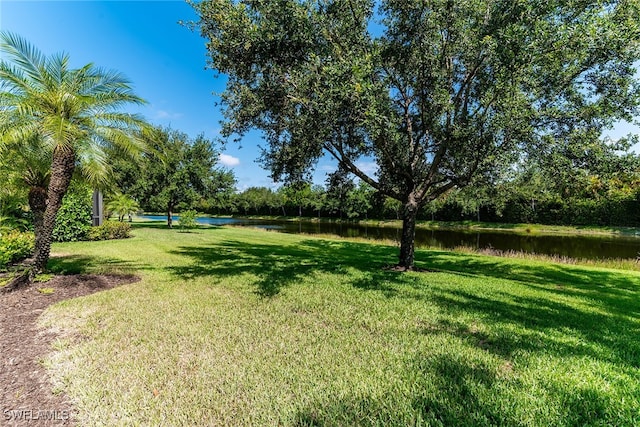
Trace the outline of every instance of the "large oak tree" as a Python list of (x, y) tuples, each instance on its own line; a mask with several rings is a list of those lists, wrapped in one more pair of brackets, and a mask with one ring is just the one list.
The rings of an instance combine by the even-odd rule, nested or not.
[[(639, 99), (634, 64), (639, 59), (640, 21), (638, 1), (530, 0), (388, 0), (380, 2), (361, 0), (206, 0), (192, 3), (201, 18), (196, 25), (207, 42), (210, 67), (229, 77), (222, 98), (226, 116), (224, 135), (241, 137), (253, 128), (261, 129), (267, 142), (262, 158), (274, 179), (301, 180), (325, 152), (337, 159), (339, 166), (403, 205), (403, 224), (399, 268), (413, 269), (415, 225), (418, 209), (451, 189), (464, 187), (477, 177), (488, 177), (511, 165), (528, 150), (543, 150), (546, 144), (590, 142), (619, 119), (632, 120), (637, 113)], [(375, 159), (379, 170), (371, 175), (358, 166), (362, 157)]]

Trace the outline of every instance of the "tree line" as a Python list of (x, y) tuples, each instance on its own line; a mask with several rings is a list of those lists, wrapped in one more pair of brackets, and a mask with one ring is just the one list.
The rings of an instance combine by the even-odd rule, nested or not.
[[(631, 152), (614, 152), (612, 149), (606, 162), (602, 158), (590, 169), (583, 168), (578, 172), (582, 179), (573, 180), (571, 185), (557, 180), (555, 170), (532, 165), (522, 170), (511, 172), (509, 177), (490, 185), (474, 185), (461, 189), (452, 189), (441, 197), (420, 209), (416, 218), (421, 220), (444, 221), (458, 221), (467, 220), (485, 222), (520, 223), (534, 223), (560, 225), (640, 226), (640, 156)], [(282, 186), (276, 189), (261, 187), (251, 187), (240, 192), (228, 193), (222, 204), (191, 206), (201, 212), (217, 215), (301, 216), (309, 218), (317, 217), (347, 220), (386, 219), (402, 219), (402, 206), (400, 202), (382, 194), (364, 182), (355, 180), (351, 177), (338, 177), (331, 175), (323, 186), (306, 183)]]
[[(216, 215), (311, 217), (351, 220), (374, 219), (402, 219), (403, 207), (401, 203), (344, 171), (339, 170), (327, 175), (324, 186), (303, 181), (282, 185), (277, 188), (251, 187), (238, 192), (234, 172), (216, 166), (218, 152), (213, 143), (200, 136), (194, 139), (181, 132), (169, 129), (156, 128), (144, 137), (152, 148), (134, 164), (125, 157), (113, 157), (113, 187), (107, 195), (107, 209), (123, 220), (123, 215), (138, 211), (166, 213), (170, 225), (172, 212), (190, 210)], [(616, 141), (600, 141), (569, 153), (556, 152), (551, 155), (532, 157), (490, 180), (479, 179), (464, 188), (453, 188), (418, 211), (417, 218), (423, 220), (450, 221), (469, 220), (491, 222), (618, 226), (640, 226), (640, 155), (630, 150), (637, 141), (637, 136)]]

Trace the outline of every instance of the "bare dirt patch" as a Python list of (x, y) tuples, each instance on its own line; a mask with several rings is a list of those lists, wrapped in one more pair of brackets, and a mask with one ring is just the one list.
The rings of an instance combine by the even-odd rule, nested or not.
[(51, 344), (55, 338), (55, 334), (40, 330), (37, 326), (37, 319), (47, 307), (57, 302), (113, 288), (124, 284), (136, 282), (140, 279), (132, 275), (82, 275), (57, 276), (45, 283), (36, 283), (28, 287), (5, 293), (0, 293), (0, 425), (17, 426), (72, 426), (74, 417), (73, 408), (67, 396), (52, 393), (52, 386), (42, 361), (51, 350)]

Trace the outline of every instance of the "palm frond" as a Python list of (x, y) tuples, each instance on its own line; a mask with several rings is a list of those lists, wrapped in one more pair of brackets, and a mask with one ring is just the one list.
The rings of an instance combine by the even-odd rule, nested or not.
[(46, 63), (46, 67), (45, 67), (47, 74), (51, 78), (52, 82), (56, 82), (58, 84), (62, 84), (65, 80), (68, 74), (69, 55), (60, 53), (52, 55)]
[(116, 103), (129, 103), (141, 105), (147, 104), (145, 100), (135, 95), (129, 81), (123, 76), (117, 73), (102, 75), (93, 75), (89, 78), (83, 79), (81, 87), (78, 89), (78, 93), (89, 97), (95, 100), (99, 100), (105, 106)]
[(32, 45), (25, 39), (14, 33), (3, 31), (0, 34), (0, 49), (10, 55), (15, 63), (25, 72), (27, 76), (35, 82), (43, 82), (43, 72), (46, 67), (46, 58), (36, 47)]
[(0, 91), (0, 113), (15, 109), (15, 105), (21, 102), (21, 96), (18, 94), (10, 92)]
[(20, 145), (24, 141), (28, 139), (35, 133), (39, 133), (40, 129), (37, 122), (26, 120), (14, 120), (8, 123), (2, 123), (0, 126), (0, 154), (4, 148), (5, 149)]
[(104, 187), (108, 180), (111, 170), (106, 154), (99, 144), (95, 142), (92, 143), (82, 144), (77, 152), (77, 156), (79, 165), (80, 172), (85, 180), (86, 180), (95, 187)]
[(6, 62), (0, 62), (0, 90), (3, 92), (7, 92), (11, 93), (18, 92), (18, 93), (27, 91), (30, 86), (29, 81), (21, 69)]
[(146, 145), (142, 139), (136, 136), (129, 131), (112, 127), (105, 126), (97, 128), (95, 134), (97, 142), (104, 146), (111, 145), (130, 156), (136, 156), (146, 151)]
[(58, 115), (48, 115), (42, 118), (40, 132), (46, 142), (53, 147), (58, 147), (66, 149), (75, 149), (76, 143), (87, 137), (86, 133), (83, 129), (79, 129), (73, 122), (66, 118)]
[(43, 143), (42, 138), (36, 132), (25, 136), (21, 141), (4, 147), (4, 151), (0, 149), (0, 169), (2, 169), (2, 173), (20, 177), (19, 180), (30, 186), (35, 186), (46, 187), (50, 173), (51, 161), (51, 152), (47, 150)]
[(96, 122), (103, 126), (109, 126), (122, 129), (126, 128), (138, 131), (142, 129), (146, 124), (142, 116), (135, 114), (117, 112), (107, 111), (96, 111), (91, 116)]

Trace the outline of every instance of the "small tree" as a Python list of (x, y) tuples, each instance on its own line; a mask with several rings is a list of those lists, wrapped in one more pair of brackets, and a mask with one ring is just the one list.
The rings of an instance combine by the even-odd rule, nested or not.
[(333, 214), (338, 213), (340, 219), (342, 219), (344, 214), (348, 208), (349, 194), (355, 189), (355, 185), (353, 181), (345, 170), (339, 170), (327, 176), (326, 185), (327, 188), (325, 202), (327, 210)]
[(347, 218), (363, 218), (368, 219), (368, 213), (372, 206), (372, 201), (374, 190), (371, 186), (361, 181), (358, 185), (353, 188), (347, 195), (347, 199), (346, 203), (347, 207)]
[(117, 214), (119, 222), (123, 222), (126, 215), (129, 217), (129, 222), (131, 222), (131, 216), (139, 211), (140, 207), (137, 201), (125, 194), (117, 194), (107, 203), (106, 207), (108, 211)]
[(189, 229), (187, 230), (193, 229), (197, 227), (197, 220), (198, 212), (194, 210), (185, 210), (180, 213), (179, 222), (179, 227), (184, 230), (185, 229)]

